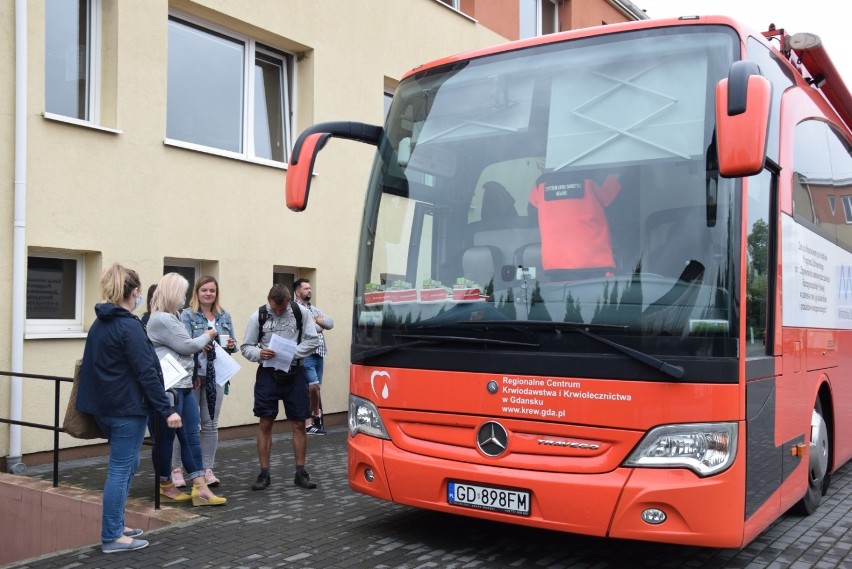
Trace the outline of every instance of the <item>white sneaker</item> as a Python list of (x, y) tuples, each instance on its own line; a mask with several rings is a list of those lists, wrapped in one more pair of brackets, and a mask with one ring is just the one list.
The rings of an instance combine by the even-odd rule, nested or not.
[(186, 487), (186, 483), (183, 474), (182, 468), (174, 468), (171, 474), (172, 482), (174, 486), (179, 488)]

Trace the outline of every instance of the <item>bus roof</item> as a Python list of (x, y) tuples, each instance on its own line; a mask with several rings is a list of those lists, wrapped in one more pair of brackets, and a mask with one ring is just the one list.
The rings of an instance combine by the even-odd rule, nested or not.
[[(407, 77), (412, 74), (436, 67), (486, 56), (501, 53), (568, 40), (622, 32), (663, 27), (715, 23), (726, 25), (750, 33), (751, 31), (732, 18), (721, 16), (683, 16), (678, 18), (656, 19), (637, 21), (584, 28), (507, 42), (480, 49), (460, 53), (419, 65), (405, 74), (403, 78)], [(760, 34), (752, 33), (757, 36)]]
[[(569, 40), (630, 31), (675, 26), (716, 24), (728, 26), (735, 29), (741, 37), (754, 37), (788, 61), (801, 79), (821, 92), (848, 129), (852, 128), (852, 97), (817, 36), (813, 34), (795, 34), (793, 38), (804, 36), (810, 41), (792, 41), (772, 24), (768, 32), (759, 33), (731, 17), (715, 15), (711, 16), (683, 16), (675, 18), (645, 20), (585, 28), (508, 42), (453, 55), (420, 65), (407, 72), (402, 79), (422, 71), (458, 62), (526, 48)], [(780, 35), (780, 48), (770, 43), (767, 37)], [(795, 59), (791, 59), (791, 54), (795, 54)]]

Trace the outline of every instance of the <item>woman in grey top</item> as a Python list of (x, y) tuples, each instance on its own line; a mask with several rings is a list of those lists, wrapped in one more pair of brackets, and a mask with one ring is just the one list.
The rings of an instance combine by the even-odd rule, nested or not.
[[(160, 421), (158, 439), (154, 448), (153, 461), (160, 480), (160, 494), (165, 501), (176, 502), (191, 501), (194, 506), (212, 506), (225, 504), (227, 500), (214, 494), (208, 487), (204, 475), (199, 434), (199, 405), (192, 391), (194, 362), (193, 355), (201, 350), (216, 337), (216, 330), (210, 330), (194, 339), (189, 336), (177, 314), (184, 304), (188, 287), (187, 279), (176, 273), (168, 273), (161, 278), (152, 300), (152, 312), (147, 325), (147, 332), (160, 361), (168, 354), (174, 357), (187, 373), (168, 391), (174, 394), (174, 407), (183, 420), (183, 427), (171, 430), (158, 418), (152, 415), (149, 421), (149, 429), (155, 433), (153, 421)], [(193, 482), (191, 495), (183, 494), (171, 481), (171, 461), (175, 435), (179, 438), (183, 464)]]

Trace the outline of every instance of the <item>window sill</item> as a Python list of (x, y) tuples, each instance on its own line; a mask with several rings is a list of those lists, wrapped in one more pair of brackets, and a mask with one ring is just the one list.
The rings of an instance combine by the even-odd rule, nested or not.
[(122, 134), (121, 130), (111, 128), (98, 125), (91, 122), (47, 112), (42, 113), (42, 115), (45, 119), (58, 122), (75, 125), (94, 130), (97, 130), (113, 134)]
[(231, 159), (270, 167), (283, 170), (287, 170), (287, 164), (266, 159), (249, 157), (244, 154), (233, 152), (181, 141), (167, 138), (162, 142), (167, 146), (171, 146), (193, 151), (204, 153)]
[(59, 330), (55, 331), (50, 331), (26, 332), (24, 338), (26, 340), (55, 339), (85, 339), (88, 334), (84, 331), (62, 331)]

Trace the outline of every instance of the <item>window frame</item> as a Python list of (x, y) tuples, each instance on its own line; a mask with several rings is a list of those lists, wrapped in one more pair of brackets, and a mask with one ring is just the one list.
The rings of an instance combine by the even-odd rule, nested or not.
[[(190, 26), (200, 32), (223, 36), (243, 45), (242, 103), (241, 116), (241, 153), (164, 136), (164, 144), (282, 169), (286, 169), (294, 141), (293, 126), (296, 87), (295, 82), (295, 54), (263, 43), (249, 36), (217, 25), (202, 19), (178, 11), (170, 10), (167, 24), (173, 21)], [(284, 148), (284, 160), (281, 162), (257, 156), (255, 152), (255, 88), (257, 53), (280, 60), (282, 70), (280, 88), (282, 96), (282, 144)], [(165, 125), (168, 134), (168, 118)]]
[[(48, 69), (46, 57), (47, 50), (45, 45), (45, 60), (44, 64), (45, 76), (44, 92), (45, 96), (45, 110), (43, 114), (46, 118), (75, 123), (84, 126), (100, 126), (101, 58), (102, 26), (102, 9), (101, 0), (77, 0), (78, 5), (87, 4), (88, 13), (86, 47), (86, 57), (87, 71), (85, 81), (86, 94), (85, 99), (86, 117), (72, 116), (47, 110), (47, 92), (48, 86), (47, 75)], [(45, 24), (45, 44), (47, 40), (47, 28)]]
[(75, 317), (70, 319), (37, 319), (25, 318), (25, 339), (48, 338), (85, 337), (83, 311), (85, 295), (85, 288), (86, 258), (84, 254), (51, 250), (28, 250), (27, 284), (29, 281), (29, 258), (34, 257), (53, 259), (72, 260), (76, 261), (75, 282), (75, 306), (74, 311)]

